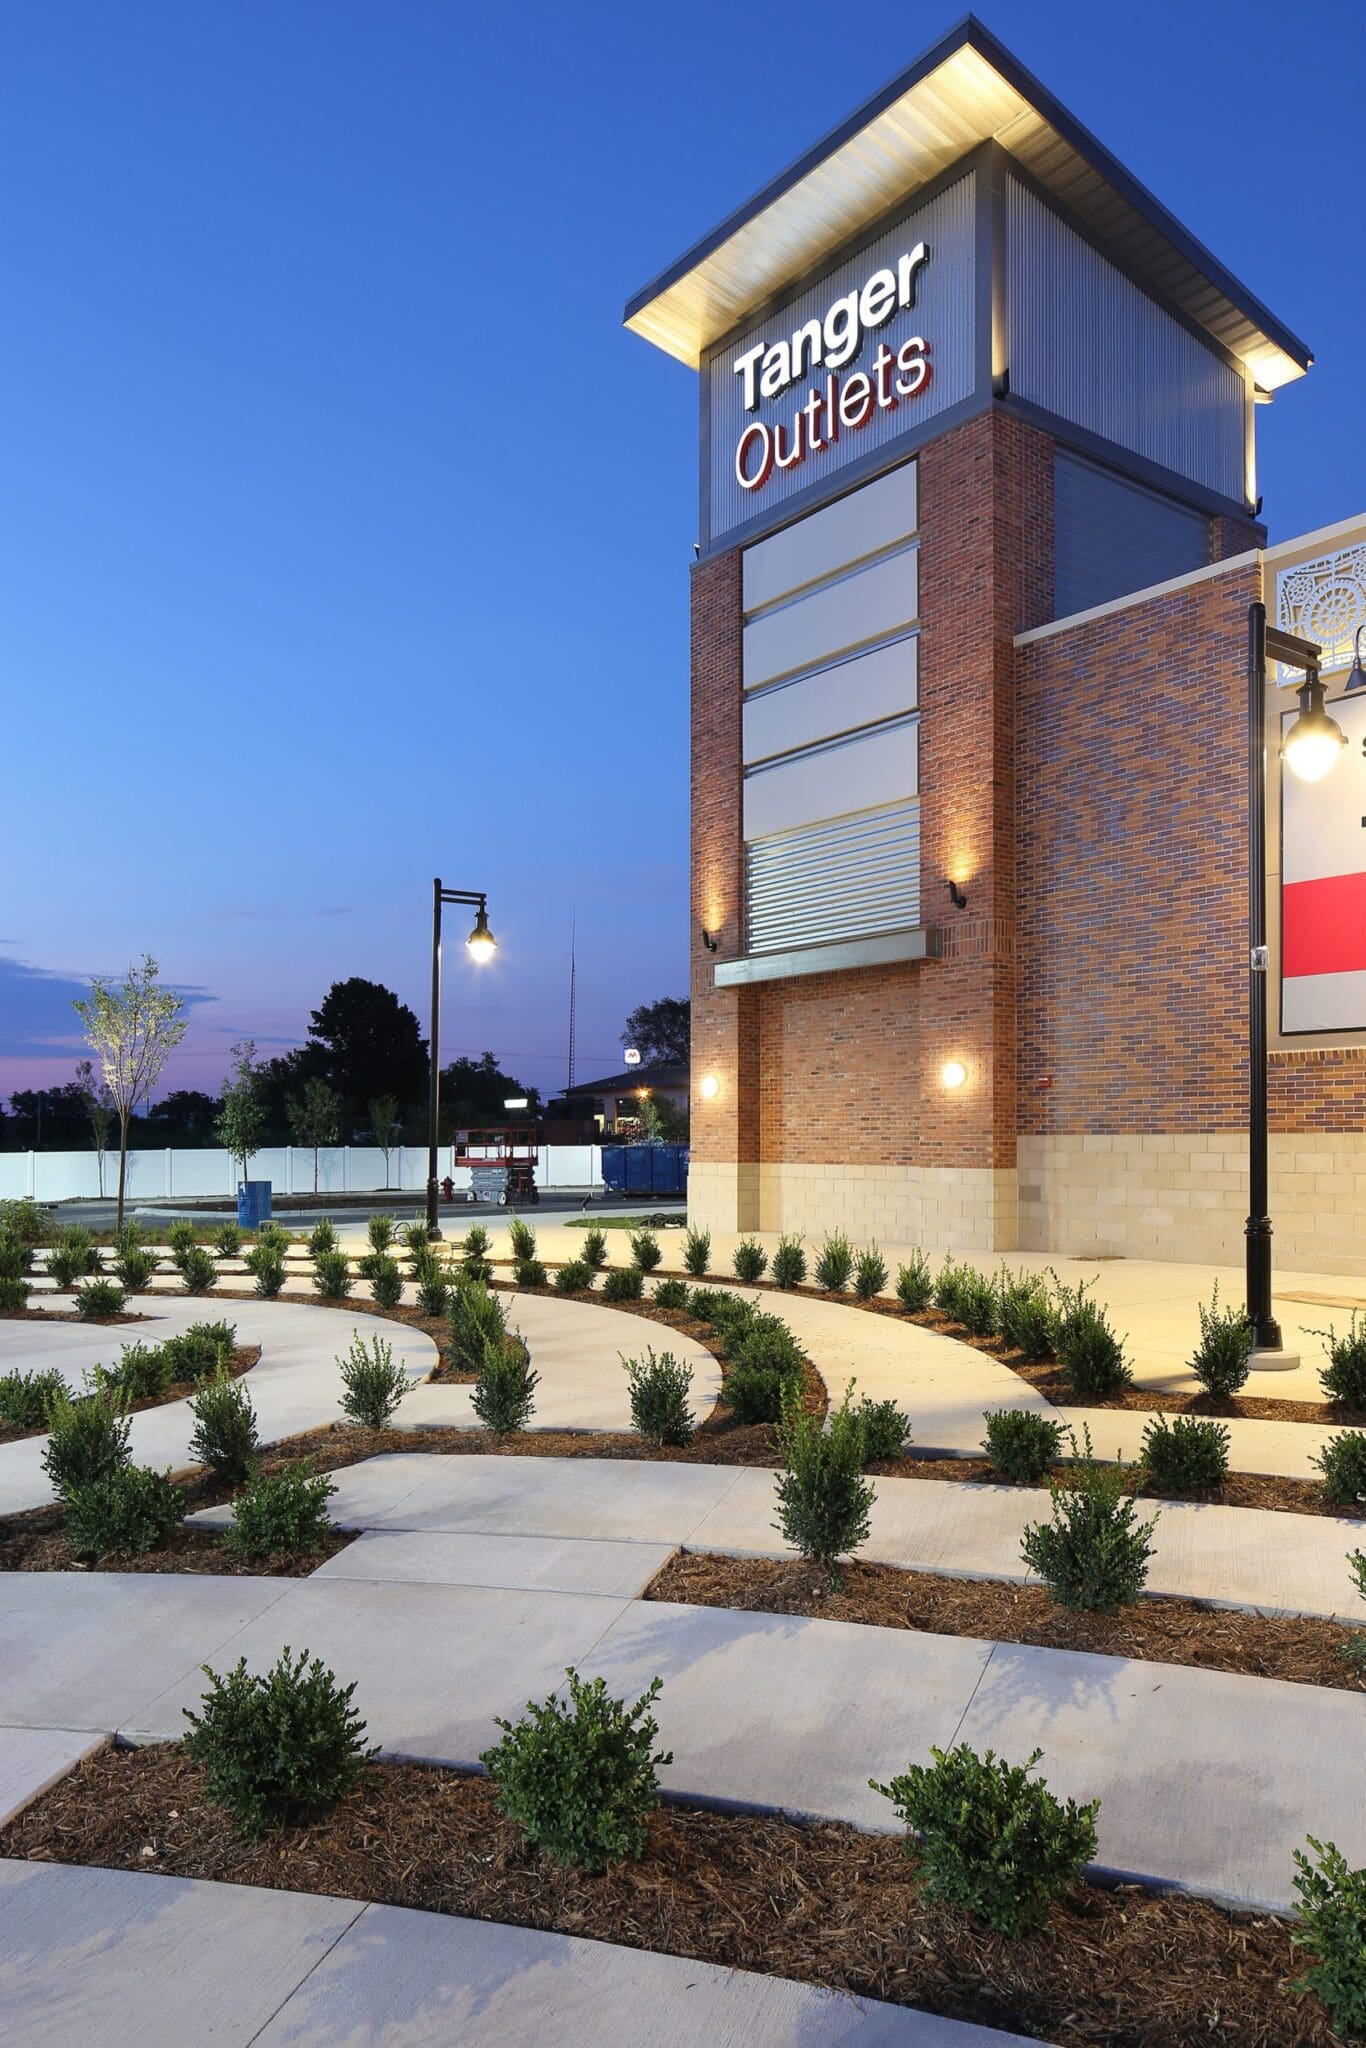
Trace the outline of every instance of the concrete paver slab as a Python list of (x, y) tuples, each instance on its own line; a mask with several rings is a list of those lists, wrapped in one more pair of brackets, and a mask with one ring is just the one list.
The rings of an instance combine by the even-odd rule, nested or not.
[(1021, 1762), (1036, 1746), (1045, 1752), (1039, 1768), (1057, 1796), (1102, 1800), (1098, 1821), (1099, 1865), (1132, 1875), (1166, 1880), (1231, 1901), (1285, 1911), (1293, 1899), (1292, 1853), (1309, 1833), (1335, 1840), (1353, 1867), (1366, 1863), (1366, 1700), (1363, 1695), (1207, 1671), (1019, 1646), (998, 1644), (954, 1738)]
[(5, 2039), (14, 2048), (68, 2048), (81, 2041), (107, 2048), (183, 2048), (187, 2043), (246, 2048), (362, 1910), (355, 1902), (244, 1887), (202, 1884), (153, 1874), (76, 1868), (38, 1862), (0, 1861), (0, 2001)]
[(0, 1826), (6, 1823), (78, 1764), (86, 1756), (103, 1747), (108, 1738), (85, 1731), (22, 1727), (0, 1727)]
[(0, 1725), (107, 1730), (123, 1727), (144, 1703), (230, 1644), (236, 1633), (274, 1605), (293, 1582), (289, 1580), (154, 1574), (0, 1573)]
[(543, 2048), (548, 2041), (567, 2048), (731, 2048), (903, 2048), (1008, 2048), (1022, 2038), (754, 1974), (557, 1934), (373, 1905), (362, 1914), (260, 2036), (260, 2048), (324, 2048), (381, 2041), (390, 2048)]
[(674, 1545), (522, 1536), (368, 1531), (317, 1569), (314, 1580), (342, 1579), (392, 1583), (420, 1583), (593, 1594), (621, 1598), (636, 1597), (673, 1554)]

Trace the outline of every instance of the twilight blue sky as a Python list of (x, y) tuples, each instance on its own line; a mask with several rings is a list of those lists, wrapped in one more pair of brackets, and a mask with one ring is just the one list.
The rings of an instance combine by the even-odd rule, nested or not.
[[(579, 1075), (617, 1064), (620, 1022), (634, 1002), (685, 988), (687, 572), (695, 526), (695, 377), (620, 329), (623, 299), (944, 30), (957, 11), (832, 10), (815, 0), (468, 7), (451, 0), (48, 1), (10, 8), (0, 37), (1, 325), (7, 427), (0, 476), (0, 1088), (68, 1078), (78, 1049), (69, 1002), (84, 977), (150, 949), (195, 999), (191, 1032), (165, 1084), (217, 1086), (231, 1039), (250, 1033), (271, 1050), (297, 1042), (329, 981), (356, 972), (390, 982), (424, 1017), (429, 877), (487, 889), (502, 955), (481, 977), (452, 961), (444, 1050), (494, 1050), (527, 1081), (562, 1081), (570, 915), (579, 913)], [(1362, 10), (1345, 0), (1104, 8), (1061, 0), (987, 0), (986, 24), (1316, 351), (1317, 368), (1260, 414), (1262, 486), (1273, 539), (1366, 507), (1366, 272), (1360, 252)]]

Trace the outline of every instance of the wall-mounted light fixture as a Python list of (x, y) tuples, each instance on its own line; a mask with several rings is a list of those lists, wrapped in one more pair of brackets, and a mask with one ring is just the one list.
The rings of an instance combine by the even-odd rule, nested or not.
[(952, 904), (959, 909), (966, 909), (968, 902), (966, 895), (960, 888), (956, 881), (951, 878), (947, 878), (947, 886)]
[(941, 1066), (940, 1075), (941, 1083), (946, 1089), (955, 1090), (963, 1086), (967, 1078), (967, 1069), (963, 1062), (956, 1059), (950, 1059)]
[(1349, 693), (1366, 690), (1366, 667), (1363, 667), (1362, 652), (1362, 637), (1366, 630), (1366, 624), (1357, 628), (1354, 635), (1354, 659), (1344, 690)]
[(703, 942), (709, 952), (716, 953), (719, 947), (719, 936), (712, 933), (703, 927), (701, 933)]
[(700, 1092), (706, 1100), (712, 1100), (718, 1095), (720, 1084), (718, 1078), (713, 1074), (706, 1074), (700, 1081)]

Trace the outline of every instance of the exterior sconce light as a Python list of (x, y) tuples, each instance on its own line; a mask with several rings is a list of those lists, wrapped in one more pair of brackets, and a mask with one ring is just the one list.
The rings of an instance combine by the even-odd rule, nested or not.
[(713, 1101), (719, 1092), (719, 1079), (713, 1074), (707, 1074), (700, 1080), (700, 1092), (704, 1099)]
[(1366, 669), (1363, 665), (1361, 648), (1363, 634), (1366, 630), (1366, 626), (1359, 626), (1354, 633), (1354, 660), (1345, 687), (1346, 692), (1366, 691)]
[(967, 1071), (965, 1066), (960, 1060), (950, 1059), (943, 1064), (940, 1071), (941, 1084), (947, 1089), (956, 1090), (963, 1086), (967, 1078)]
[(1347, 744), (1346, 736), (1324, 708), (1324, 686), (1315, 669), (1309, 669), (1305, 683), (1298, 690), (1299, 713), (1285, 737), (1281, 753), (1287, 765), (1300, 780), (1315, 784), (1332, 769)]
[(704, 928), (700, 928), (703, 942), (708, 951), (716, 953), (719, 946), (719, 937)]
[(968, 899), (955, 880), (949, 877), (947, 884), (951, 901), (954, 907), (961, 910), (967, 908)]

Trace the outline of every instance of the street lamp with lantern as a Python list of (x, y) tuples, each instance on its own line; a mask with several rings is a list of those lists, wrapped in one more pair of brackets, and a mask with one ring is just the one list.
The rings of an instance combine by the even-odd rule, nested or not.
[(1268, 1212), (1268, 1091), (1266, 853), (1266, 757), (1267, 663), (1270, 658), (1304, 675), (1298, 690), (1299, 712), (1280, 746), (1283, 763), (1296, 778), (1315, 783), (1332, 770), (1348, 742), (1325, 708), (1319, 645), (1268, 625), (1265, 604), (1257, 600), (1249, 606), (1248, 701), (1249, 965), (1249, 1212), (1246, 1225), (1246, 1306), (1255, 1352), (1282, 1350), (1281, 1330), (1272, 1313), (1271, 1223)]
[(439, 1048), (440, 1019), (442, 907), (446, 903), (476, 908), (475, 923), (464, 943), (473, 962), (484, 965), (496, 951), (497, 943), (488, 924), (486, 893), (448, 890), (437, 877), (433, 882), (433, 901), (428, 1162), (426, 1197), (427, 1236), (432, 1241), (440, 1238), (437, 1177), (440, 1073)]

